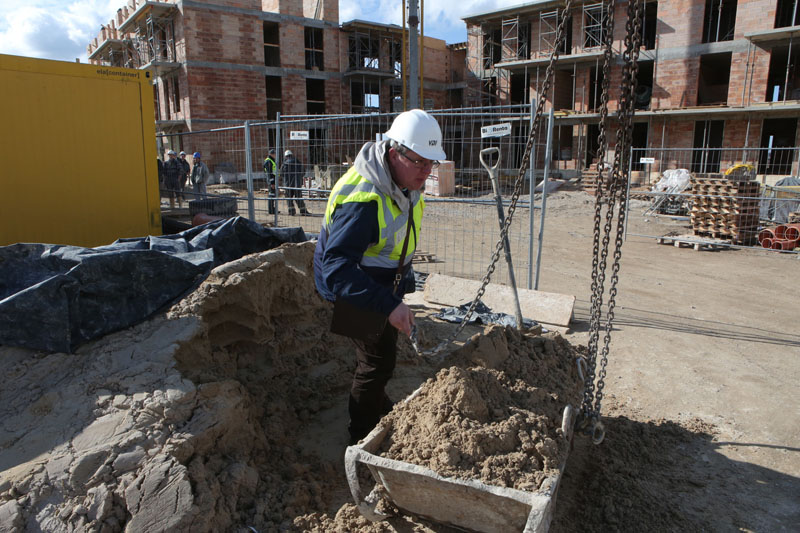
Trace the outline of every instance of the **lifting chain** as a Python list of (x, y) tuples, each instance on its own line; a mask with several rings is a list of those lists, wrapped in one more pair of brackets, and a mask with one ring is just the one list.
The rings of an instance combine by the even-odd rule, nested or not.
[[(631, 0), (628, 4), (620, 99), (616, 120), (617, 124), (613, 164), (609, 166), (605, 162), (608, 149), (608, 107), (610, 80), (610, 68), (613, 55), (613, 26), (615, 5), (613, 0), (608, 4), (608, 12), (604, 21), (604, 57), (599, 134), (598, 165), (593, 244), (591, 316), (587, 359), (578, 366), (584, 365), (584, 396), (582, 406), (582, 418), (578, 423), (584, 432), (591, 435), (596, 445), (603, 441), (605, 432), (600, 415), (616, 298), (627, 203), (627, 183), (629, 178), (634, 109), (634, 99), (637, 81), (639, 51), (641, 42), (642, 0)], [(599, 344), (607, 262), (615, 209), (617, 213), (613, 258), (602, 349)], [(602, 210), (605, 203), (606, 210), (602, 238), (601, 229)], [(609, 191), (604, 191), (607, 175)], [(597, 366), (598, 350), (600, 357), (599, 372)]]
[[(530, 164), (531, 155), (536, 144), (537, 134), (540, 128), (544, 107), (553, 76), (555, 63), (558, 58), (565, 39), (565, 26), (571, 19), (568, 15), (571, 8), (572, 0), (566, 0), (557, 29), (554, 47), (552, 51), (538, 99), (537, 105), (518, 175), (516, 179), (509, 209), (501, 230), (500, 236), (486, 273), (483, 278), (481, 285), (461, 322), (451, 335), (431, 350), (423, 351), (418, 351), (419, 355), (427, 357), (437, 355), (446, 349), (457, 337), (467, 324), (478, 303), (483, 296), (504, 248), (504, 242), (509, 230), (518, 201), (523, 189), (526, 174)], [(417, 343), (415, 332), (412, 332), (412, 343), (416, 349)], [(534, 205), (531, 199), (531, 210)]]

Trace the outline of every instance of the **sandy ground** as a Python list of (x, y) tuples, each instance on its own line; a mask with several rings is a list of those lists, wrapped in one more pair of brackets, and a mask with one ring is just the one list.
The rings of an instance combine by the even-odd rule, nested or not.
[[(331, 308), (316, 297), (310, 277), (310, 249), (300, 247), (251, 257), (221, 268), (200, 288), (166, 315), (83, 346), (75, 355), (36, 353), (1, 347), (0, 432), (0, 531), (452, 531), (448, 527), (400, 514), (387, 521), (371, 525), (354, 509), (344, 476), (343, 457), (346, 441), (346, 396), (352, 360), (350, 344), (326, 331)], [(624, 247), (603, 406), (607, 437), (599, 447), (580, 434), (572, 441), (550, 531), (796, 531), (800, 517), (800, 409), (793, 400), (800, 374), (799, 296), (800, 262), (797, 256), (747, 250), (699, 251), (656, 244), (652, 239), (630, 238)], [(587, 342), (593, 205), (586, 193), (566, 191), (550, 196), (540, 289), (576, 295), (575, 319), (565, 339), (575, 347)], [(441, 368), (415, 359), (409, 344), (401, 343), (399, 365), (388, 392), (396, 400), (415, 390)], [(431, 347), (454, 327), (426, 317), (433, 311), (416, 305), (424, 343)], [(681, 229), (677, 222), (632, 218), (631, 232), (657, 235)], [(462, 342), (483, 329), (470, 326), (459, 337)]]

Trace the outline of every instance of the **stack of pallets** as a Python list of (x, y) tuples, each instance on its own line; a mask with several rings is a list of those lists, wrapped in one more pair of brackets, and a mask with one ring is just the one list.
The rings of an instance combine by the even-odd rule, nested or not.
[(692, 193), (692, 207), (690, 214), (694, 235), (728, 239), (734, 244), (751, 245), (756, 243), (758, 233), (759, 215), (759, 200), (760, 184), (755, 181), (737, 181), (726, 179), (722, 176), (697, 176), (693, 175), (691, 179)]

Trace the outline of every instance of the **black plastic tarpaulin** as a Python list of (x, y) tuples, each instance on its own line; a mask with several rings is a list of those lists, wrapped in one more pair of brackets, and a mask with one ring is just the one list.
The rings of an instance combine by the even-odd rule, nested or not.
[(252, 253), (268, 250), (288, 242), (302, 242), (308, 239), (302, 228), (266, 228), (244, 218), (236, 217), (199, 226), (174, 235), (128, 239), (122, 239), (110, 245), (93, 248), (45, 244), (16, 244), (0, 248), (0, 344), (49, 351), (71, 352), (81, 343), (140, 322), (197, 286), (214, 267)]

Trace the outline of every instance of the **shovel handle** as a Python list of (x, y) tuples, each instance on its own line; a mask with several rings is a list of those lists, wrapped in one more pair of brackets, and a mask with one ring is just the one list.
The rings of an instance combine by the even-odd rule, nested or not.
[[(479, 158), (482, 165), (491, 175), (497, 170), (500, 164), (501, 156), (500, 151), (498, 147), (490, 147), (481, 150), (479, 154)], [(497, 159), (496, 163), (492, 166), (488, 165), (484, 159), (484, 155), (492, 154), (490, 153), (497, 153)]]

